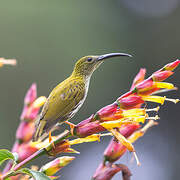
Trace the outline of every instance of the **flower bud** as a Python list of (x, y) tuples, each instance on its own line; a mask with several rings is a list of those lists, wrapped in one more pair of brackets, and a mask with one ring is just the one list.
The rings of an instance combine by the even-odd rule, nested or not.
[(33, 83), (27, 92), (25, 96), (24, 103), (26, 105), (28, 105), (34, 102), (37, 97), (37, 87), (36, 83)]
[(71, 161), (75, 159), (75, 157), (65, 156), (57, 158), (56, 159), (50, 162), (43, 166), (43, 167), (39, 170), (48, 176), (51, 176), (55, 174), (56, 173), (65, 166), (69, 164)]
[(120, 99), (120, 98), (117, 100), (119, 104), (120, 108), (125, 109), (130, 109), (135, 108), (140, 105), (144, 103), (144, 100), (143, 102), (142, 97), (136, 95), (132, 95), (132, 96), (127, 97)]
[(154, 81), (163, 81), (173, 74), (173, 72), (169, 71), (159, 71), (161, 72), (156, 72), (151, 75), (153, 76), (151, 76)]
[(93, 121), (95, 122), (90, 122), (86, 124), (82, 125), (77, 125), (74, 129), (74, 135), (79, 136), (77, 137), (83, 138), (91, 135), (94, 134), (107, 130), (105, 128), (101, 126), (99, 121)]
[(153, 85), (153, 80), (151, 79), (147, 79), (137, 85), (136, 87), (137, 91), (137, 93), (140, 93), (148, 91), (151, 89), (152, 89)]
[(93, 177), (92, 176), (92, 180), (111, 180), (114, 175), (120, 171), (122, 171), (123, 180), (130, 180), (130, 176), (132, 175), (130, 171), (127, 167), (128, 166), (126, 166), (122, 164), (106, 164), (106, 165), (102, 163), (101, 163), (97, 169)]
[(23, 110), (20, 116), (21, 121), (22, 120), (25, 120), (26, 118), (27, 113), (29, 108), (27, 105), (24, 105)]
[(112, 117), (113, 119), (117, 110), (118, 105), (115, 103), (108, 105), (104, 107), (97, 112), (95, 116), (95, 120), (97, 115), (97, 120), (101, 120), (102, 121), (106, 120), (110, 118), (111, 119)]
[(160, 70), (158, 71), (165, 71), (163, 70), (172, 71), (180, 64), (180, 60), (177, 59), (177, 60), (171, 63), (169, 63), (166, 65)]
[(18, 141), (16, 141), (13, 146), (12, 151), (13, 152), (17, 152), (20, 145)]
[(34, 122), (30, 122), (22, 121), (21, 122), (16, 132), (16, 139), (20, 140), (20, 142), (26, 142), (30, 141), (33, 135), (35, 130), (35, 126)]
[(43, 106), (46, 101), (46, 97), (44, 96), (42, 96), (38, 98), (30, 105), (29, 106), (25, 105), (23, 111), (21, 115), (21, 120), (26, 120), (24, 119), (29, 120), (34, 120), (37, 116), (41, 107), (42, 106)]
[(90, 117), (82, 121), (78, 124), (75, 126), (74, 131), (73, 133), (75, 133), (73, 134), (81, 138), (87, 137), (87, 136), (98, 133), (102, 131), (103, 131), (107, 130), (99, 124), (101, 123), (97, 120), (96, 122), (95, 120), (96, 116), (94, 119), (94, 115), (91, 115)]
[(131, 87), (131, 90), (138, 84), (144, 80), (146, 72), (146, 69), (145, 68), (141, 68), (139, 72), (134, 79)]

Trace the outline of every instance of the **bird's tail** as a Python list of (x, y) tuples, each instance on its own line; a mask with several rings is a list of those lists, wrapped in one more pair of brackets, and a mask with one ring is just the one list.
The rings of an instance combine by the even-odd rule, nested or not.
[(46, 125), (46, 121), (42, 120), (40, 121), (39, 122), (36, 126), (36, 130), (32, 140), (33, 142), (38, 141), (40, 137), (41, 137), (44, 132), (43, 133), (44, 129), (45, 125)]

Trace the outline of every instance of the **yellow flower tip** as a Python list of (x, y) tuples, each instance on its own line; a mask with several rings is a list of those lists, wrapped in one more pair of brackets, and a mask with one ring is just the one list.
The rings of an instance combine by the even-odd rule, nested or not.
[(166, 99), (166, 96), (165, 96), (161, 98), (163, 99), (162, 100), (161, 105), (163, 105)]
[(33, 107), (35, 108), (39, 108), (45, 104), (43, 103), (45, 103), (47, 98), (44, 96), (42, 96), (38, 98), (33, 102)]
[(121, 127), (122, 125), (123, 124), (124, 124), (123, 120), (125, 119), (121, 119), (119, 120), (109, 121), (101, 123), (99, 124), (102, 126), (106, 129), (109, 130), (107, 129), (112, 129), (117, 127)]
[(152, 102), (159, 103), (162, 105), (163, 105), (165, 100), (166, 100), (166, 96), (163, 97), (159, 96), (155, 96), (151, 95), (153, 96), (142, 96), (142, 98), (144, 101), (148, 101)]
[(155, 107), (157, 108), (147, 109), (146, 108), (146, 112), (148, 112), (153, 111), (158, 112), (160, 108), (160, 106)]
[(161, 118), (157, 115), (154, 117), (148, 117), (145, 119), (156, 120), (160, 119)]
[(175, 103), (175, 104), (179, 102), (180, 100), (179, 99), (175, 99), (165, 98), (166, 101), (169, 101)]
[(114, 135), (112, 136), (116, 137), (116, 139), (120, 142), (131, 152), (135, 152), (134, 145), (133, 147), (132, 143), (128, 140), (115, 129), (109, 129), (109, 131)]
[(141, 166), (141, 164), (137, 155), (136, 152), (133, 152), (133, 154), (135, 158), (137, 165), (137, 166)]
[(134, 109), (128, 110), (124, 110), (123, 113), (124, 118), (132, 117), (136, 117), (141, 115), (145, 115), (146, 111), (145, 107), (144, 109), (140, 108), (136, 108)]
[(148, 114), (144, 115), (146, 116), (141, 116), (133, 118), (132, 119), (133, 122), (141, 123), (145, 124), (144, 123), (146, 119), (147, 117), (148, 119)]
[(94, 134), (89, 136), (88, 136), (84, 138), (79, 138), (69, 141), (69, 145), (80, 144), (86, 142), (91, 142), (96, 141), (100, 142), (100, 135), (98, 134)]
[(157, 106), (155, 109), (156, 112), (158, 112), (160, 108), (160, 106)]
[(172, 83), (160, 82), (155, 82), (155, 86), (158, 88), (170, 89), (174, 89), (174, 85)]
[(175, 104), (179, 102), (180, 100), (179, 99), (175, 99), (176, 103), (175, 101)]
[(160, 118), (157, 114), (154, 118), (154, 120), (156, 120), (160, 119)]
[(62, 167), (66, 166), (67, 165), (73, 160), (76, 158), (72, 156), (64, 156), (59, 158), (60, 162), (59, 160), (59, 166)]
[(80, 154), (80, 152), (72, 148), (68, 148), (65, 152), (67, 153), (71, 153)]

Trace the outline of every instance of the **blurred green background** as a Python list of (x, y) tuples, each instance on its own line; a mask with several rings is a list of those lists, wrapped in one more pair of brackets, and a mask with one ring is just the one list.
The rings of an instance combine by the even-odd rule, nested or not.
[[(178, 0), (132, 0), (93, 0), (87, 1), (79, 0), (75, 1), (55, 0), (33, 0), (29, 1), (19, 0), (14, 1), (6, 0), (0, 0), (0, 57), (11, 58), (16, 58), (19, 64), (15, 67), (6, 66), (0, 69), (0, 82), (1, 86), (0, 101), (0, 119), (1, 123), (0, 130), (0, 148), (6, 148), (10, 149), (14, 141), (15, 132), (19, 122), (19, 118), (23, 104), (23, 99), (26, 91), (33, 82), (36, 82), (38, 86), (38, 96), (43, 95), (47, 96), (55, 85), (65, 79), (71, 72), (74, 64), (77, 59), (85, 55), (98, 55), (113, 52), (124, 52), (132, 54), (134, 58), (119, 58), (107, 61), (95, 72), (92, 78), (89, 93), (86, 102), (77, 115), (73, 118), (73, 122), (78, 122), (84, 119), (103, 106), (110, 103), (123, 93), (127, 91), (135, 75), (141, 67), (147, 68), (149, 74), (156, 70), (165, 64), (174, 60), (180, 56), (180, 23), (179, 19), (180, 15), (180, 8)], [(180, 105), (175, 105), (167, 102), (161, 109), (160, 114), (161, 118), (159, 126), (152, 129), (135, 145), (138, 154), (142, 165), (141, 167), (136, 167), (135, 163), (130, 163), (131, 155), (127, 153), (123, 160), (133, 171), (133, 179), (160, 180), (178, 179), (179, 175), (180, 146), (179, 140), (180, 136), (179, 127), (179, 109)], [(100, 143), (84, 144), (76, 148), (82, 152), (76, 160), (62, 171), (61, 179), (67, 180), (74, 179), (90, 179), (101, 160), (103, 151), (108, 144), (109, 138), (107, 138)], [(173, 76), (168, 80), (180, 87), (180, 71), (178, 68)], [(179, 92), (168, 93), (169, 97), (179, 97)], [(121, 175), (117, 175), (114, 179), (119, 179)]]

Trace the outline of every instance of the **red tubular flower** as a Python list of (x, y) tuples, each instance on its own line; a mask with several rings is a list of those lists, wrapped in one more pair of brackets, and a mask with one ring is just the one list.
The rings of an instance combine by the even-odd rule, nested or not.
[(140, 105), (144, 103), (144, 101), (143, 101), (142, 97), (135, 95), (134, 95), (127, 97), (123, 98), (119, 98), (117, 101), (118, 103), (120, 108), (125, 109), (130, 109), (135, 108)]
[(92, 178), (92, 180), (111, 180), (114, 175), (120, 171), (122, 171), (123, 180), (130, 180), (130, 176), (132, 175), (130, 171), (127, 167), (128, 166), (126, 166), (122, 164), (116, 164), (110, 165), (112, 164), (106, 164), (106, 165), (102, 163), (101, 163), (97, 169), (95, 173)]
[(167, 70), (168, 71), (172, 71), (180, 64), (180, 60), (177, 59), (177, 60), (173, 62), (166, 65), (161, 69), (158, 71), (162, 71)]
[(146, 72), (146, 69), (145, 68), (141, 68), (139, 72), (134, 79), (132, 85), (130, 89), (131, 90), (138, 84), (144, 80)]
[(101, 122), (97, 121), (93, 121), (95, 122), (90, 122), (86, 124), (82, 125), (80, 125), (78, 124), (74, 129), (74, 135), (79, 136), (77, 137), (83, 138), (91, 135), (94, 134), (104, 131), (106, 131), (106, 129), (99, 124)]
[[(113, 138), (110, 142), (110, 143), (104, 152), (104, 159), (105, 161), (114, 162), (116, 161), (126, 152), (127, 148), (120, 142), (115, 138)], [(127, 138), (131, 135), (139, 128), (140, 128), (140, 125), (138, 123), (135, 123), (131, 124), (124, 125), (120, 128), (120, 132), (123, 136)]]
[(94, 115), (91, 115), (90, 117), (82, 121), (78, 124), (75, 126), (74, 131), (74, 135), (79, 136), (77, 137), (83, 138), (91, 135), (94, 134), (107, 130), (105, 128), (101, 126), (99, 121), (97, 120), (96, 122), (94, 119)]
[(161, 72), (156, 72), (151, 75), (153, 76), (151, 76), (154, 81), (163, 81), (173, 74), (175, 72), (169, 71), (159, 71)]
[(117, 142), (116, 138), (113, 138), (110, 142), (108, 146), (104, 152), (104, 161), (114, 162), (121, 158), (127, 150), (127, 148), (118, 141)]
[(141, 93), (151, 90), (153, 87), (153, 80), (151, 79), (147, 79), (137, 85), (135, 91), (137, 90), (137, 93)]
[(104, 107), (97, 112), (95, 116), (95, 119), (103, 121), (107, 118), (110, 117), (114, 118), (112, 117), (114, 117), (118, 107), (117, 103), (113, 103), (113, 104), (108, 105)]
[(16, 132), (16, 139), (20, 140), (20, 142), (26, 142), (30, 141), (33, 135), (35, 130), (35, 126), (34, 122), (30, 122), (22, 121), (21, 122)]

